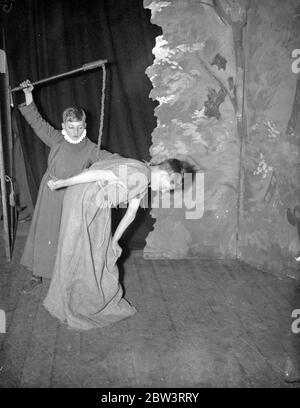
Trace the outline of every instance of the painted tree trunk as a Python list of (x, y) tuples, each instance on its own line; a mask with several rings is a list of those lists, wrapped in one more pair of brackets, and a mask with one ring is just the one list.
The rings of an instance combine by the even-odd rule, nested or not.
[(247, 120), (245, 110), (245, 74), (246, 66), (244, 46), (244, 33), (247, 22), (247, 15), (250, 2), (247, 0), (238, 2), (238, 8), (236, 0), (230, 0), (226, 2), (227, 9), (224, 11), (224, 2), (218, 0), (214, 0), (213, 3), (214, 7), (220, 18), (230, 26), (232, 31), (233, 45), (235, 60), (236, 78), (234, 88), (234, 103), (236, 122), (237, 137), (240, 143), (239, 158), (238, 181), (239, 181), (237, 199), (237, 257), (240, 257), (239, 248), (239, 238), (240, 220), (244, 215), (244, 168), (243, 164), (245, 155), (245, 140), (247, 136)]

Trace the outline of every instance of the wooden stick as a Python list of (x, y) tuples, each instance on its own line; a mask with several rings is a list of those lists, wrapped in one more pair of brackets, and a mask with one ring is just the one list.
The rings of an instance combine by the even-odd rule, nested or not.
[[(31, 83), (31, 85), (35, 85), (44, 83), (55, 79), (62, 78), (69, 75), (73, 75), (72, 74), (97, 68), (101, 66), (106, 63), (107, 63), (107, 60), (98, 60), (93, 62), (85, 64), (82, 67), (56, 75), (42, 79)], [(19, 86), (10, 90), (10, 92), (15, 92), (23, 89), (23, 87)]]

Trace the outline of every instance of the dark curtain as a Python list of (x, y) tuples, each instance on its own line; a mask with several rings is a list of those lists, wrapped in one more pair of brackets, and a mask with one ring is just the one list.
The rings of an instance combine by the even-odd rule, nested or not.
[[(160, 28), (150, 23), (150, 11), (143, 8), (143, 0), (15, 0), (11, 13), (2, 13), (6, 42), (5, 46), (8, 57), (11, 85), (15, 86), (28, 77), (33, 81), (65, 72), (81, 67), (85, 63), (100, 59), (108, 59), (107, 70), (104, 129), (102, 140), (102, 147), (112, 152), (116, 152), (124, 156), (149, 161), (149, 148), (151, 144), (151, 134), (156, 124), (154, 113), (155, 103), (149, 99), (151, 83), (144, 71), (153, 61), (152, 49), (155, 44), (155, 37), (161, 33)], [(69, 105), (80, 105), (87, 113), (87, 125), (88, 137), (96, 143), (98, 138), (99, 126), (102, 74), (101, 68), (48, 83), (34, 88), (34, 98), (42, 115), (56, 128), (61, 128), (61, 113)], [(36, 137), (20, 115), (16, 113), (25, 162), (29, 187), (33, 201), (36, 200), (39, 184), (47, 165), (48, 148)], [(142, 248), (145, 243), (145, 238), (152, 226), (152, 221), (148, 210), (140, 210), (137, 219), (124, 238), (130, 247)], [(24, 100), (23, 91), (13, 95), (15, 106)], [(116, 223), (124, 211), (120, 209), (113, 215)]]

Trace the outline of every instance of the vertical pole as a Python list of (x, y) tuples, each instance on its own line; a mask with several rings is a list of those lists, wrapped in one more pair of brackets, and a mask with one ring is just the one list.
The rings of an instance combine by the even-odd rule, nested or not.
[(5, 50), (5, 38), (4, 29), (2, 26), (2, 35), (3, 51), (3, 55), (5, 67), (4, 76), (4, 107), (5, 117), (4, 119), (6, 123), (5, 124), (8, 143), (9, 151), (9, 164), (8, 162), (9, 170), (9, 175), (13, 177), (13, 144), (12, 133), (11, 116), (10, 112), (11, 106), (11, 98), (9, 90), (9, 78), (7, 60)]
[[(9, 77), (7, 61), (5, 50), (6, 48), (5, 34), (4, 27), (2, 27), (2, 40), (4, 56), (5, 61), (4, 62), (5, 65), (4, 80), (3, 84), (4, 88), (3, 119), (3, 123), (5, 123), (5, 136), (8, 143), (8, 166), (7, 171), (12, 180), (14, 179), (14, 150), (12, 130), (11, 115), (11, 95), (9, 91)], [(15, 235), (17, 224), (17, 219), (16, 206), (12, 206), (10, 202), (9, 208), (10, 212), (9, 220), (10, 224), (11, 252), (14, 242)]]
[(4, 229), (4, 233), (5, 249), (7, 258), (10, 263), (11, 259), (11, 255), (10, 240), (8, 220), (7, 201), (6, 183), (5, 178), (5, 172), (4, 159), (3, 148), (2, 129), (1, 106), (0, 104), (0, 176), (2, 205), (3, 217)]
[[(3, 127), (2, 112), (1, 99), (0, 102), (0, 180), (1, 190), (2, 210), (3, 214), (4, 234), (5, 247), (6, 255), (9, 262), (11, 260), (11, 256), (10, 235), (9, 231), (8, 208), (8, 204), (6, 187), (5, 172), (4, 152), (3, 135), (2, 131)], [(6, 59), (4, 51), (0, 48), (0, 75), (5, 74), (6, 70)]]

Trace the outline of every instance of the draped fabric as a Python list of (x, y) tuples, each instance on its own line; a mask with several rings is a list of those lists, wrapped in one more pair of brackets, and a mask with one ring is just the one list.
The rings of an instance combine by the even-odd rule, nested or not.
[[(34, 81), (78, 68), (84, 64), (100, 59), (108, 59), (107, 68), (104, 124), (102, 140), (102, 147), (125, 156), (141, 160), (149, 160), (149, 147), (151, 143), (151, 134), (156, 125), (154, 114), (155, 103), (148, 98), (152, 85), (144, 71), (153, 61), (152, 49), (155, 43), (155, 37), (160, 34), (160, 28), (150, 23), (150, 11), (144, 9), (142, 0), (33, 0), (21, 1), (17, 0), (11, 12), (2, 14), (6, 42), (5, 46), (8, 57), (11, 86), (15, 86), (27, 78)], [(41, 114), (56, 128), (61, 128), (61, 112), (70, 105), (80, 105), (87, 113), (87, 134), (92, 141), (97, 142), (99, 128), (102, 76), (101, 68), (50, 82), (34, 88), (34, 97)], [(49, 150), (34, 134), (17, 112), (17, 120), (25, 162), (29, 188), (34, 203), (35, 202), (40, 181), (46, 169)], [(139, 215), (135, 224), (131, 229), (137, 237), (130, 236), (134, 247), (143, 247), (144, 239), (153, 222), (145, 209)], [(23, 92), (13, 93), (15, 106), (24, 100)], [(116, 219), (122, 215), (119, 210)]]
[[(135, 308), (123, 298), (123, 290), (119, 280), (119, 273), (116, 263), (122, 251), (118, 244), (114, 245), (112, 241), (111, 228), (111, 206), (127, 202), (135, 197), (143, 198), (147, 191), (150, 174), (149, 167), (138, 161), (121, 158), (116, 154), (91, 165), (93, 169), (100, 169), (110, 170), (123, 181), (122, 187), (113, 182), (108, 183), (91, 183), (74, 186), (67, 189), (64, 201), (57, 255), (52, 278), (48, 293), (43, 304), (49, 312), (63, 322), (74, 328), (86, 330), (106, 326), (131, 316), (136, 312)], [(126, 168), (126, 176), (122, 178), (120, 172), (122, 173), (121, 167)]]

